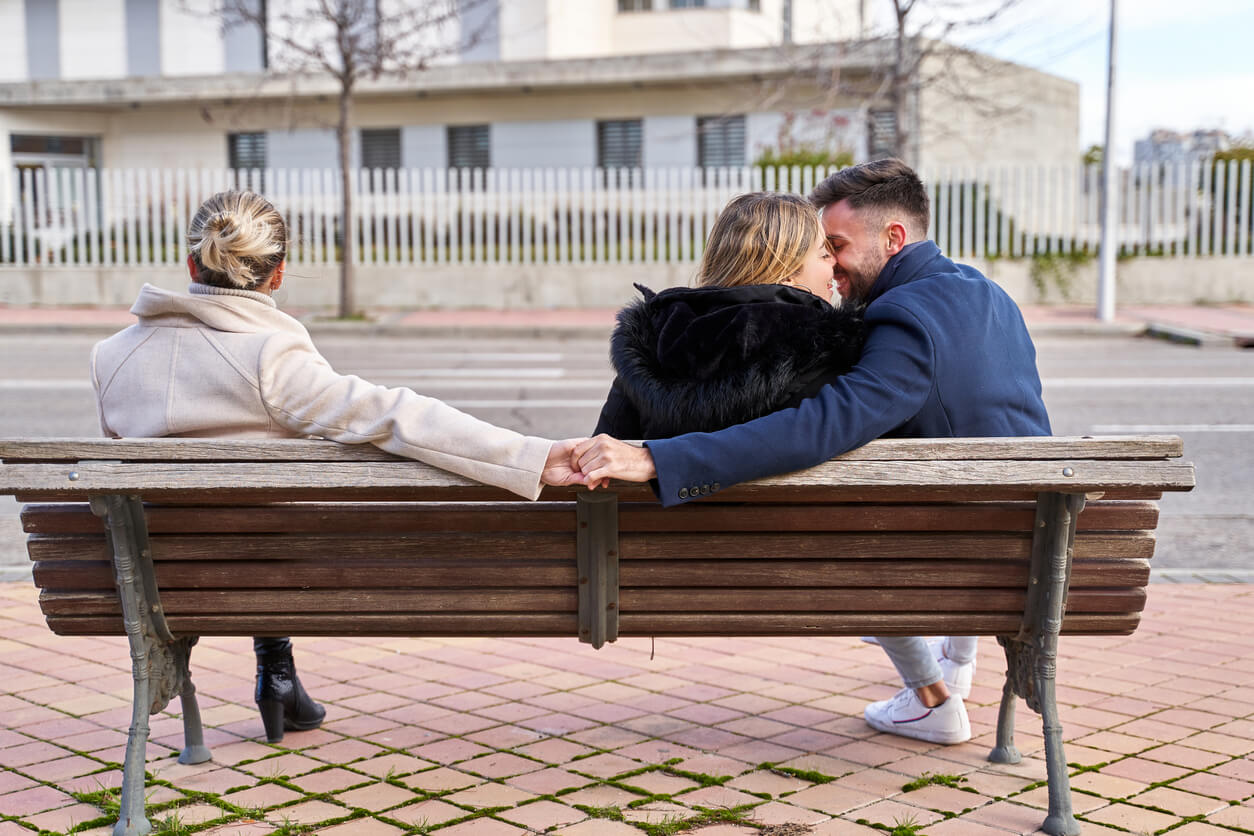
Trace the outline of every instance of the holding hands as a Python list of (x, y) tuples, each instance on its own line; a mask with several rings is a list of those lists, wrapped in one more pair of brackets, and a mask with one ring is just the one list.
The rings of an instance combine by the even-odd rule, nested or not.
[(644, 482), (656, 477), (656, 471), (651, 453), (647, 448), (626, 443), (604, 434), (591, 438), (567, 439), (553, 443), (541, 478), (545, 484), (554, 486), (583, 485), (591, 489), (608, 487), (611, 478), (634, 482)]

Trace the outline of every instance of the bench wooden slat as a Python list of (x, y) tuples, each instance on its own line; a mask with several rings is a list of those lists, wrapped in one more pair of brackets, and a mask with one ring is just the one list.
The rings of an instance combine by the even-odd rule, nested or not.
[[(568, 531), (574, 503), (536, 502), (529, 508), (491, 503), (454, 503), (423, 505), (408, 503), (361, 503), (347, 512), (344, 504), (302, 503), (212, 508), (149, 505), (145, 511), (150, 533), (340, 533), (357, 532), (390, 533), (433, 530), (521, 531)], [(653, 504), (619, 504), (619, 532), (654, 531), (755, 531), (771, 528), (796, 531), (1031, 531), (1035, 516), (1034, 502), (972, 504), (968, 503), (751, 506), (699, 503), (664, 510)], [(85, 503), (24, 505), (20, 516), (25, 533), (92, 534), (102, 532), (102, 524)], [(1155, 503), (1089, 501), (1078, 520), (1079, 531), (1152, 530), (1157, 526), (1159, 511)]]
[[(32, 438), (0, 440), (0, 461), (70, 461), (97, 460), (152, 461), (207, 461), (332, 462), (405, 461), (368, 444), (348, 445), (316, 439), (215, 439), (189, 438), (131, 439)], [(1174, 458), (1182, 456), (1182, 440), (1177, 436), (1139, 436), (992, 438), (954, 439), (879, 439), (841, 456), (842, 461), (1089, 458), (1142, 459)]]
[[(332, 496), (342, 499), (382, 498), (443, 499), (500, 497), (504, 493), (416, 463), (286, 463), (283, 467), (253, 462), (218, 464), (197, 470), (185, 464), (84, 462), (76, 464), (0, 464), (0, 492), (33, 497), (81, 498), (103, 492), (140, 494), (155, 501), (167, 496), (229, 496), (237, 499), (313, 499)], [(890, 462), (833, 460), (804, 471), (744, 483), (719, 493), (722, 499), (735, 495), (750, 497), (761, 491), (826, 498), (874, 496), (876, 492), (957, 498), (991, 492), (994, 498), (1020, 491), (1086, 492), (1112, 490), (1186, 490), (1194, 485), (1192, 463), (1173, 461), (944, 461)]]
[[(469, 589), (451, 588), (439, 590), (398, 590), (394, 589), (334, 590), (289, 589), (280, 594), (250, 589), (212, 590), (167, 590), (162, 593), (162, 606), (167, 615), (237, 613), (241, 614), (351, 612), (491, 612), (534, 611), (570, 612), (577, 610), (577, 592), (572, 588), (534, 589), (512, 588)], [(700, 599), (703, 612), (857, 612), (872, 609), (887, 612), (1023, 612), (1026, 596), (1023, 589), (948, 590), (936, 588), (917, 588), (906, 597), (901, 590), (829, 588), (809, 589), (730, 588)], [(110, 590), (80, 591), (43, 591), (39, 606), (48, 616), (122, 614), (119, 599)], [(1074, 589), (1068, 600), (1067, 612), (1132, 612), (1144, 609), (1144, 589), (1100, 587)], [(706, 589), (622, 588), (619, 600), (622, 611), (687, 612)]]
[[(495, 637), (503, 636), (570, 637), (573, 645), (577, 619), (575, 614), (508, 613), (345, 615), (321, 613), (314, 615), (269, 615), (265, 621), (266, 629), (259, 632), (254, 617), (243, 615), (175, 616), (168, 619), (169, 628), (178, 635), (404, 636)], [(1022, 614), (955, 613), (932, 617), (917, 613), (813, 613), (741, 614), (720, 612), (716, 613), (622, 613), (618, 635), (639, 637), (755, 635), (810, 636), (912, 635), (923, 618), (939, 632), (970, 635), (1000, 635), (1016, 633)], [(1140, 613), (1097, 613), (1064, 617), (1061, 634), (1102, 635), (1127, 635), (1134, 631), (1140, 620)], [(119, 620), (108, 616), (50, 616), (47, 623), (54, 633), (65, 635), (113, 635), (118, 632)]]
[[(251, 564), (245, 585), (234, 560), (157, 561), (153, 570), (162, 589), (241, 589), (331, 588), (342, 589), (481, 587), (558, 587), (577, 583), (574, 560), (498, 559), (468, 557), (464, 559), (433, 559), (417, 561), (355, 560), (350, 565), (337, 558), (276, 560)], [(862, 560), (769, 558), (760, 560), (652, 559), (619, 561), (621, 587), (703, 587), (715, 590), (728, 587), (827, 587), (837, 580), (842, 587), (916, 588), (921, 587), (1027, 587), (1028, 560), (934, 560), (925, 558)], [(39, 560), (33, 566), (34, 583), (41, 589), (110, 589), (113, 584), (112, 567), (107, 561)], [(1150, 574), (1147, 559), (1077, 559), (1073, 564), (1072, 587), (1145, 585)]]
[[(620, 539), (621, 559), (906, 558), (1028, 559), (1032, 550), (1029, 533), (952, 533), (942, 539), (923, 533), (744, 532), (733, 534), (664, 532), (623, 534)], [(385, 553), (395, 560), (461, 557), (468, 554), (490, 558), (522, 558), (575, 559), (575, 533), (530, 532), (435, 533), (423, 532), (401, 535), (370, 535), (260, 534), (249, 538), (230, 535), (152, 535), (149, 541), (155, 561), (234, 560), (277, 560), (279, 555), (313, 559), (341, 559), (351, 562)], [(1076, 534), (1075, 557), (1152, 558), (1156, 540), (1151, 531), (1119, 532), (1098, 531)], [(28, 554), (32, 560), (96, 560), (110, 557), (104, 535), (32, 535), (27, 539)]]

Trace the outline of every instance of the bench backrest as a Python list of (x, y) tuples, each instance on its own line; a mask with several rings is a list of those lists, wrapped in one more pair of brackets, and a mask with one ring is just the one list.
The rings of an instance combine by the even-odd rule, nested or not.
[[(1192, 487), (1192, 466), (1179, 461), (1179, 439), (972, 439), (876, 442), (811, 470), (733, 487), (708, 500), (664, 511), (639, 486), (617, 486), (618, 635), (822, 634), (1015, 633), (1023, 620), (1038, 493), (1096, 493), (1079, 517), (1064, 633), (1126, 634), (1135, 629), (1144, 601), (1160, 492)], [(577, 507), (572, 491), (547, 490), (544, 502), (528, 503), (436, 470), (374, 451), (311, 441), (233, 443), (160, 439), (141, 442), (0, 442), (0, 490), (28, 499), (72, 500), (103, 492), (137, 494), (150, 501), (146, 515), (153, 567), (167, 624), (175, 634), (574, 635), (578, 629)], [(99, 519), (81, 502), (29, 505), (22, 514), (42, 607), (54, 632), (70, 634), (121, 633), (122, 623), (107, 543)]]

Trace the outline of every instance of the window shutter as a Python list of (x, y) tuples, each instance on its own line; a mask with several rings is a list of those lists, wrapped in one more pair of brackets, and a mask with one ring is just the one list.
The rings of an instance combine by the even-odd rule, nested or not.
[(642, 166), (642, 120), (615, 120), (597, 122), (598, 166), (602, 168), (629, 168)]
[(697, 121), (698, 137), (698, 165), (705, 167), (737, 167), (745, 165), (746, 132), (744, 115), (715, 117), (699, 117)]
[(449, 126), (447, 130), (447, 141), (449, 166), (453, 168), (488, 168), (491, 164), (489, 125), (463, 125), (461, 126)]
[(264, 169), (267, 163), (266, 156), (266, 133), (237, 133), (228, 135), (229, 155), (229, 164), (231, 169)]
[(364, 169), (399, 169), (401, 165), (400, 129), (364, 129), (360, 132), (361, 138), (361, 164)]

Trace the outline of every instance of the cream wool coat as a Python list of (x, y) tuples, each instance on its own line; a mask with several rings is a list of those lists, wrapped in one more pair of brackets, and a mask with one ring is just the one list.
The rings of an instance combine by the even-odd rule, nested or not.
[(406, 388), (389, 388), (336, 372), (315, 348), (304, 326), (279, 310), (268, 295), (192, 284), (187, 295), (144, 285), (132, 309), (140, 321), (94, 346), (91, 356), (91, 369), (102, 431), (109, 437), (274, 437), (317, 436), (345, 443), (372, 443), (381, 448), (532, 499), (539, 497), (541, 474), (552, 442), (494, 426)]

